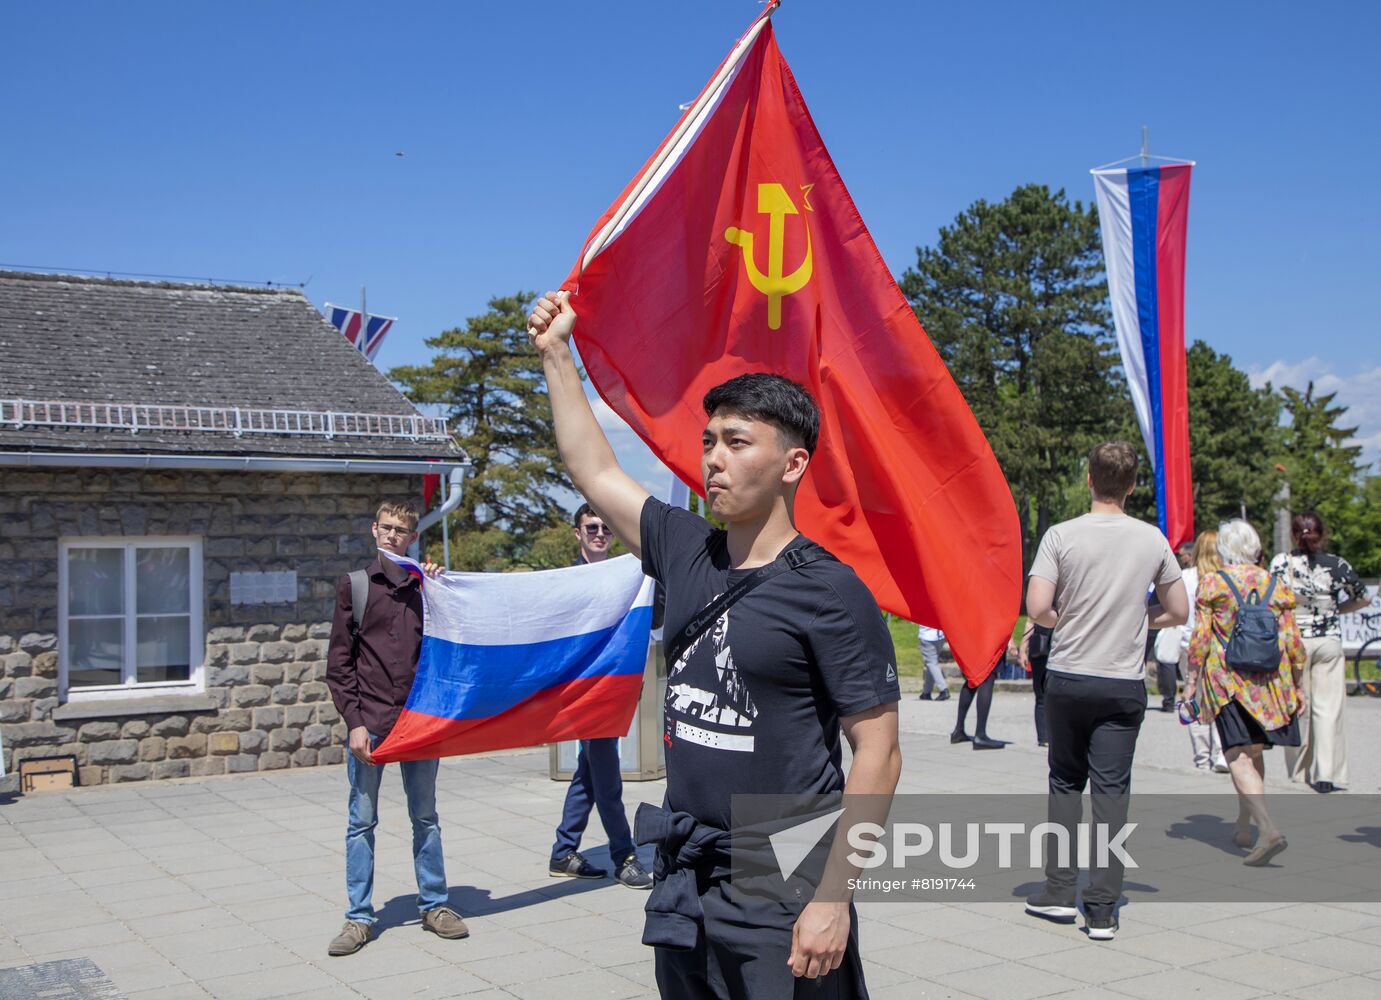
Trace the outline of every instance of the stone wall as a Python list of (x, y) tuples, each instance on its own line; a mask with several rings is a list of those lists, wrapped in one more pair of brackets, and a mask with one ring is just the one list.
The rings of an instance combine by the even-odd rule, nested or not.
[[(22, 759), (59, 754), (76, 756), (82, 785), (341, 763), (347, 731), (332, 703), (325, 679), (325, 657), (336, 578), (368, 561), (373, 551), (368, 529), (379, 497), (412, 494), (421, 483), (417, 476), (135, 472), (75, 469), (45, 471), (7, 470), (0, 477), (0, 725), (7, 778), (0, 779), (0, 792), (18, 787), (13, 773)], [(58, 704), (58, 540), (84, 536), (193, 535), (203, 538), (205, 689), (194, 694), (162, 694), (150, 701)], [(271, 605), (230, 605), (230, 572), (295, 570), (299, 576), (297, 601)]]

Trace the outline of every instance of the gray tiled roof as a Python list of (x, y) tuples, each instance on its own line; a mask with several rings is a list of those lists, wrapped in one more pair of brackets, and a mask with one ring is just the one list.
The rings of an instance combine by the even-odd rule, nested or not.
[[(111, 402), (412, 415), (416, 408), (321, 316), (301, 291), (122, 280), (0, 271), (0, 399)], [(196, 432), (0, 427), (0, 450), (61, 450), (412, 458), (461, 458), (449, 443), (408, 439), (250, 435)]]

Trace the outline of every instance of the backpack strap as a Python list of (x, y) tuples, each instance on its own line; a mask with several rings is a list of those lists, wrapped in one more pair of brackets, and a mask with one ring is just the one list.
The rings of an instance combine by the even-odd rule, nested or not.
[(368, 600), (369, 582), (367, 570), (361, 569), (353, 571), (349, 574), (351, 588), (353, 624), (356, 632), (360, 629)]
[(1269, 606), (1270, 601), (1278, 578), (1278, 574), (1272, 573), (1269, 580), (1268, 586), (1261, 600), (1261, 604)]
[(352, 571), (349, 575), (352, 604), (351, 641), (351, 660), (353, 661), (357, 652), (359, 635), (368, 598), (369, 588), (369, 579), (366, 569)]
[(1236, 602), (1239, 608), (1245, 603), (1237, 587), (1228, 574), (1223, 570), (1218, 570), (1217, 575), (1221, 577), (1228, 587)]
[(735, 603), (758, 586), (770, 579), (785, 572), (798, 569), (824, 558), (834, 558), (827, 550), (815, 543), (782, 552), (774, 561), (759, 568), (723, 593), (689, 621), (670, 642), (666, 649), (665, 658), (668, 665), (675, 664), (692, 644), (697, 640)]

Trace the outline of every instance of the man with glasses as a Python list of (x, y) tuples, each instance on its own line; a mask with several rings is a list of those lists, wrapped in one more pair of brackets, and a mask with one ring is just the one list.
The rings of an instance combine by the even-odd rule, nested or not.
[[(631, 889), (649, 890), (653, 881), (637, 858), (623, 802), (618, 738), (580, 740), (577, 768), (569, 786), (548, 869), (549, 876), (594, 879), (609, 877), (608, 871), (590, 864), (578, 850), (592, 807), (597, 808), (609, 842), (610, 857), (615, 867), (615, 879)], [(613, 531), (586, 502), (576, 510), (574, 522), (579, 551), (573, 567), (607, 560)]]
[[(372, 752), (394, 726), (407, 700), (417, 668), (423, 629), (423, 601), (417, 580), (391, 560), (375, 558), (366, 569), (339, 578), (328, 653), (327, 681), (334, 703), (348, 726), (347, 770), (349, 799), (346, 845), (346, 877), (349, 905), (343, 930), (329, 943), (329, 956), (355, 954), (367, 943), (375, 920), (372, 899), (378, 796), (383, 767), (374, 763)], [(448, 895), (435, 794), (438, 759), (402, 762), (400, 766), (413, 833), (413, 859), (418, 888), (418, 906), (424, 929), (449, 940), (469, 935), (462, 917), (447, 905)], [(371, 531), (379, 549), (402, 556), (417, 538), (418, 511), (410, 500), (386, 500), (378, 507)], [(429, 563), (424, 567), (430, 575), (439, 569)]]

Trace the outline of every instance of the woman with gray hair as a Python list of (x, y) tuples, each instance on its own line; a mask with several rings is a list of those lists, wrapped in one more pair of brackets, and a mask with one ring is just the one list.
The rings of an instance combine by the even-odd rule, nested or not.
[[(1287, 582), (1260, 569), (1261, 545), (1257, 532), (1244, 520), (1232, 520), (1219, 526), (1217, 548), (1223, 568), (1201, 580), (1196, 596), (1195, 623), (1189, 651), (1190, 674), (1183, 698), (1217, 729), (1240, 805), (1232, 842), (1243, 849), (1256, 846), (1243, 860), (1249, 866), (1263, 866), (1287, 847), (1286, 839), (1270, 819), (1265, 802), (1263, 751), (1273, 746), (1299, 746), (1298, 716), (1304, 707), (1299, 682), (1306, 655), (1294, 617), (1295, 597)], [(1280, 654), (1279, 667), (1268, 671), (1240, 670), (1226, 665), (1226, 648), (1241, 609), (1253, 596), (1271, 610), (1276, 620)], [(1257, 839), (1250, 832), (1253, 822), (1258, 830)]]

